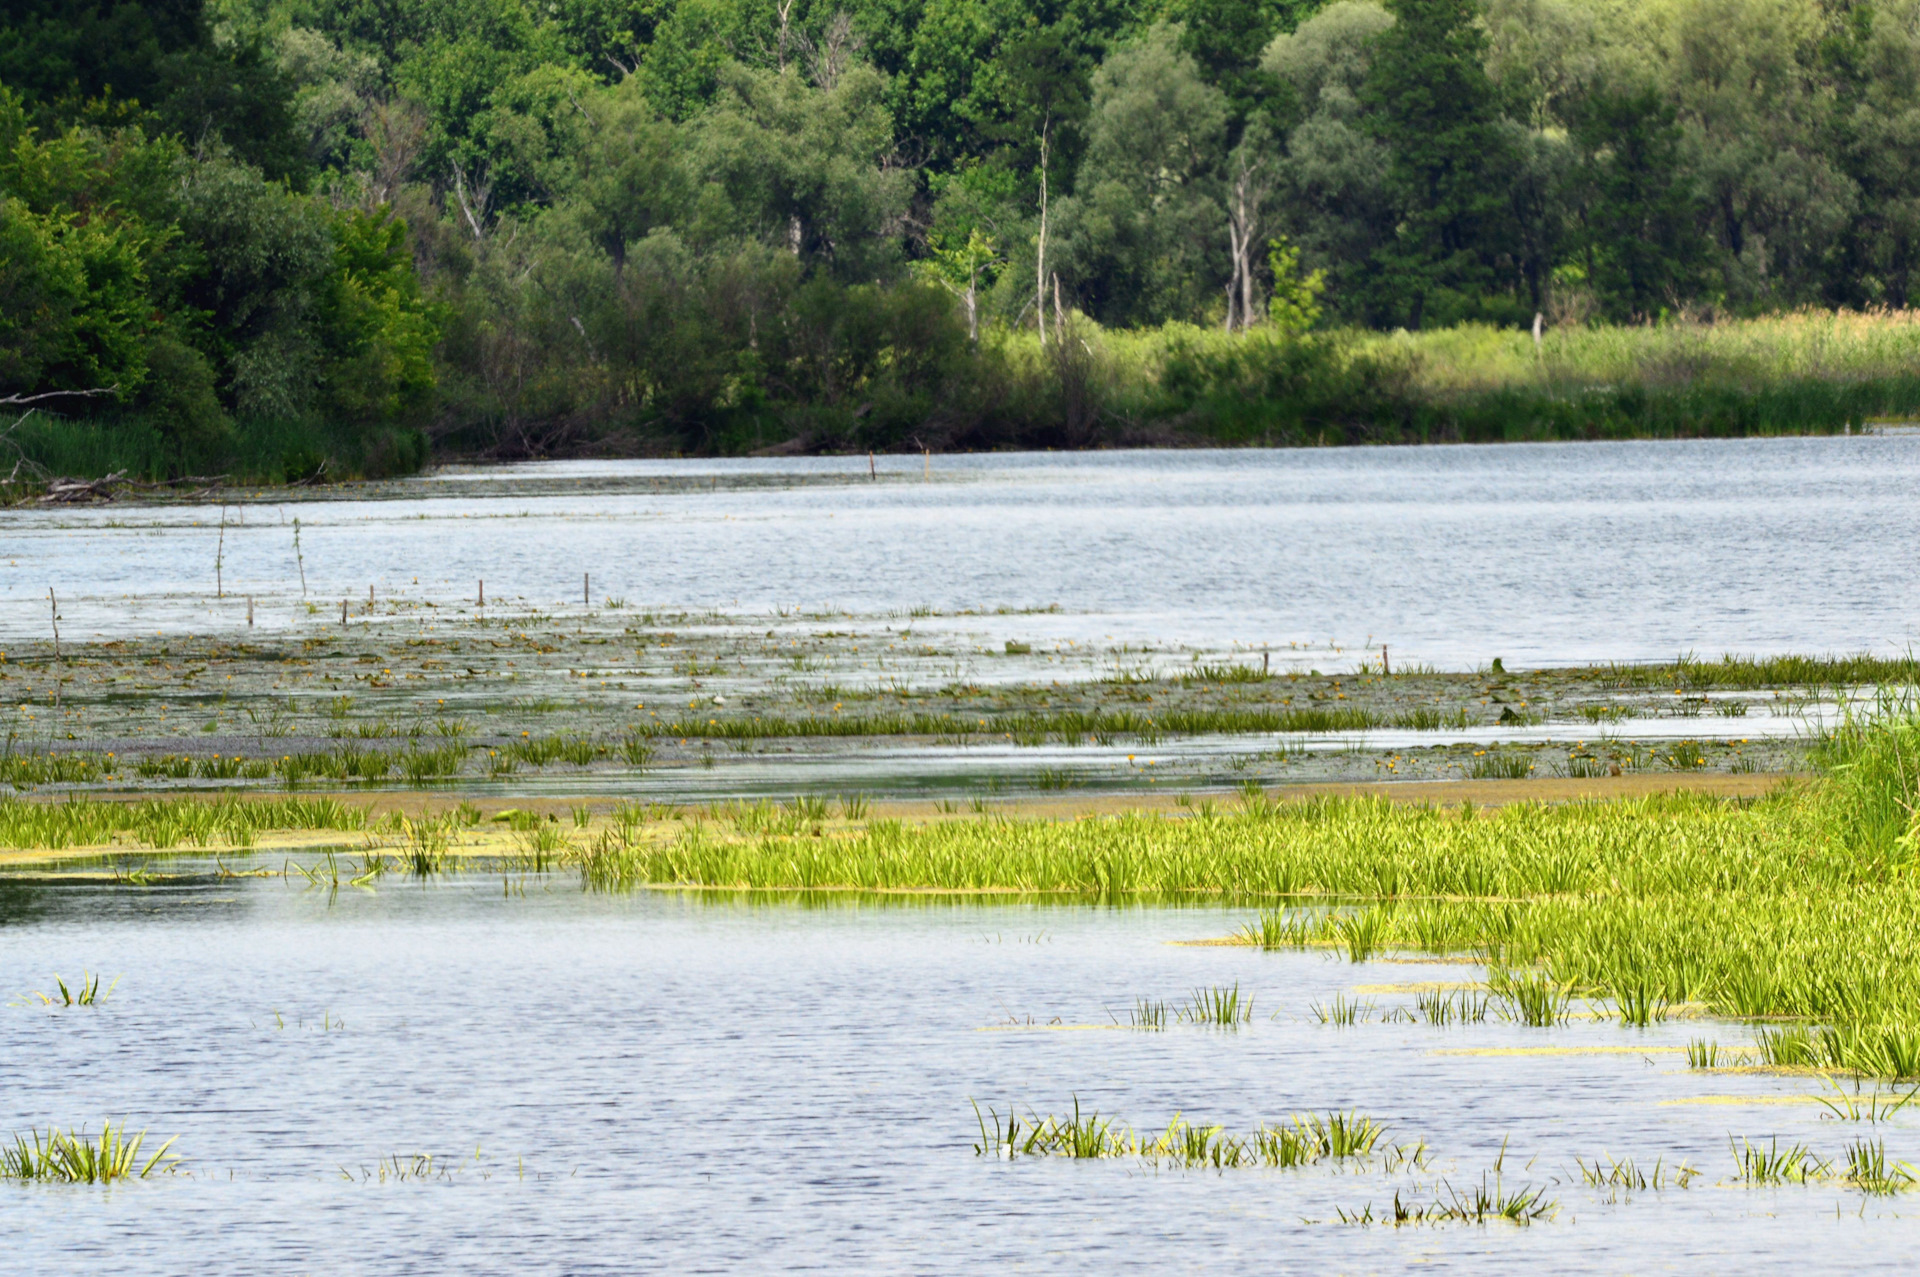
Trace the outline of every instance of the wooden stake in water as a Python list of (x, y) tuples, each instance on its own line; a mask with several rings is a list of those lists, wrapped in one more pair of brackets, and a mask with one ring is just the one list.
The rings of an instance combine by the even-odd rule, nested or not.
[(1270, 653), (1263, 650), (1262, 657), (1263, 657), (1262, 666), (1263, 677), (1270, 676)]
[(483, 608), (485, 603), (484, 586), (484, 579), (480, 579), (478, 583), (478, 606)]
[(51, 585), (49, 591), (50, 610), (54, 644), (55, 709), (57, 714), (60, 708), (62, 691), (61, 682), (61, 646), (58, 628), (57, 598)]
[(294, 532), (294, 545), (301, 583), (303, 601), (307, 596), (307, 585), (304, 575), (304, 561), (300, 543), (300, 520), (296, 517), (293, 522)]
[(1381, 648), (1382, 654), (1383, 676), (1389, 676), (1391, 674), (1387, 644), (1383, 643)]
[(923, 447), (924, 473), (924, 478), (930, 480), (930, 449)]
[(348, 602), (343, 599), (341, 603), (341, 623), (344, 629), (347, 623), (348, 609)]
[(254, 626), (254, 610), (252, 596), (247, 596), (247, 623), (250, 629)]
[(877, 468), (874, 454), (871, 450), (869, 455), (870, 473), (870, 479), (877, 480)]
[(583, 573), (583, 605), (590, 606), (589, 573)]
[(226, 523), (226, 507), (224, 502), (221, 507), (221, 517), (216, 556), (216, 599), (223, 597), (223, 583), (222, 576), (224, 545), (224, 534)]

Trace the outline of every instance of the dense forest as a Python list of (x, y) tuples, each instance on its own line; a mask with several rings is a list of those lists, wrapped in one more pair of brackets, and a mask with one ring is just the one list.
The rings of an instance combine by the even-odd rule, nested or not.
[[(429, 451), (518, 456), (587, 450), (1061, 446), (1184, 438), (1477, 437), (1472, 413), (1530, 414), (1563, 433), (1686, 427), (1688, 412), (1736, 430), (1801, 410), (1753, 405), (1765, 387), (1640, 387), (1631, 403), (1531, 391), (1497, 409), (1417, 399), (1404, 348), (1366, 334), (1718, 324), (1793, 308), (1904, 309), (1920, 284), (1920, 3), (1855, 0), (633, 0), (0, 0), (0, 394), (44, 410), (7, 437), (19, 449), (175, 470), (226, 461), (263, 478), (408, 470)], [(1804, 424), (1828, 429), (1913, 391), (1884, 377), (1817, 399)]]

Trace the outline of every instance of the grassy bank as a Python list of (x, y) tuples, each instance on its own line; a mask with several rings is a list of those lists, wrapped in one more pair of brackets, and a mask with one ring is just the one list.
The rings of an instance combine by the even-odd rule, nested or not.
[(183, 438), (160, 428), (155, 422), (136, 414), (98, 418), (64, 417), (35, 412), (5, 436), (19, 450), (0, 449), (0, 481), (14, 479), (0, 487), (0, 500), (34, 494), (45, 477), (97, 478), (119, 473), (136, 482), (159, 483), (185, 476), (220, 477), (234, 485), (295, 483), (304, 481), (386, 477), (418, 471), (430, 457), (426, 436), (414, 430), (368, 429), (314, 422), (240, 417), (219, 431)]
[(1330, 332), (1291, 341), (1269, 330), (1234, 336), (1184, 325), (1129, 332), (1104, 332), (1082, 324), (1080, 357), (1041, 354), (1031, 333), (1003, 338), (1008, 362), (1031, 380), (1045, 380), (1048, 366), (1069, 416), (1076, 407), (1089, 434), (1120, 438), (1166, 430), (1230, 443), (1307, 444), (1717, 437), (1840, 432), (1875, 419), (1920, 412), (1920, 312), (1803, 313), (1708, 324), (1570, 327), (1546, 331), (1537, 349), (1528, 332), (1475, 325), (1413, 333)]

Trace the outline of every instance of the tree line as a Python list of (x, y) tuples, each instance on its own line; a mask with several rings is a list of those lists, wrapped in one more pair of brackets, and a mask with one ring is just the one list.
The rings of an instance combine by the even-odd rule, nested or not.
[(1332, 0), (0, 0), (0, 395), (92, 394), (45, 403), (75, 418), (125, 417), (184, 447), (257, 420), (316, 421), (355, 433), (369, 466), (417, 464), (423, 431), (448, 448), (524, 456), (585, 447), (741, 449), (794, 440), (816, 447), (1088, 442), (1098, 432), (1096, 332), (1186, 325), (1263, 334), (1263, 357), (1298, 364), (1308, 328), (1568, 325), (1718, 318), (1796, 307), (1907, 307), (1920, 259), (1920, 3), (1915, 0)]

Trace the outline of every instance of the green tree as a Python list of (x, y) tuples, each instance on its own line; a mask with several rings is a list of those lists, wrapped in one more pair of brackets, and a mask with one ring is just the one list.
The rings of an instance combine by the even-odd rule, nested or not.
[(1507, 190), (1514, 170), (1513, 137), (1500, 115), (1497, 93), (1482, 64), (1487, 44), (1472, 0), (1389, 0), (1387, 8), (1397, 20), (1374, 41), (1368, 76), (1361, 93), (1369, 129), (1390, 151), (1389, 178), (1400, 214), (1397, 235), (1373, 253), (1369, 308), (1376, 321), (1418, 328), (1428, 321), (1448, 322), (1498, 309), (1496, 297), (1507, 289), (1496, 267), (1515, 242)]
[(1615, 320), (1644, 320), (1696, 293), (1708, 245), (1700, 230), (1700, 210), (1693, 187), (1681, 169), (1682, 135), (1675, 108), (1648, 86), (1617, 90), (1600, 85), (1578, 107), (1572, 134), (1581, 156), (1577, 245), (1587, 282), (1606, 317)]
[(1196, 318), (1213, 306), (1227, 277), (1226, 220), (1217, 194), (1224, 155), (1228, 105), (1224, 93), (1203, 81), (1192, 58), (1180, 49), (1178, 30), (1163, 26), (1114, 51), (1095, 74), (1087, 146), (1072, 205), (1062, 213), (1070, 229), (1078, 295), (1101, 322), (1137, 323)]
[(1278, 215), (1306, 263), (1328, 281), (1328, 305), (1348, 323), (1366, 320), (1367, 274), (1375, 255), (1393, 236), (1397, 217), (1387, 146), (1367, 127), (1359, 94), (1368, 76), (1374, 42), (1395, 20), (1376, 0), (1337, 0), (1289, 33), (1275, 37), (1263, 56), (1263, 67), (1289, 87), (1293, 113), (1286, 130)]

